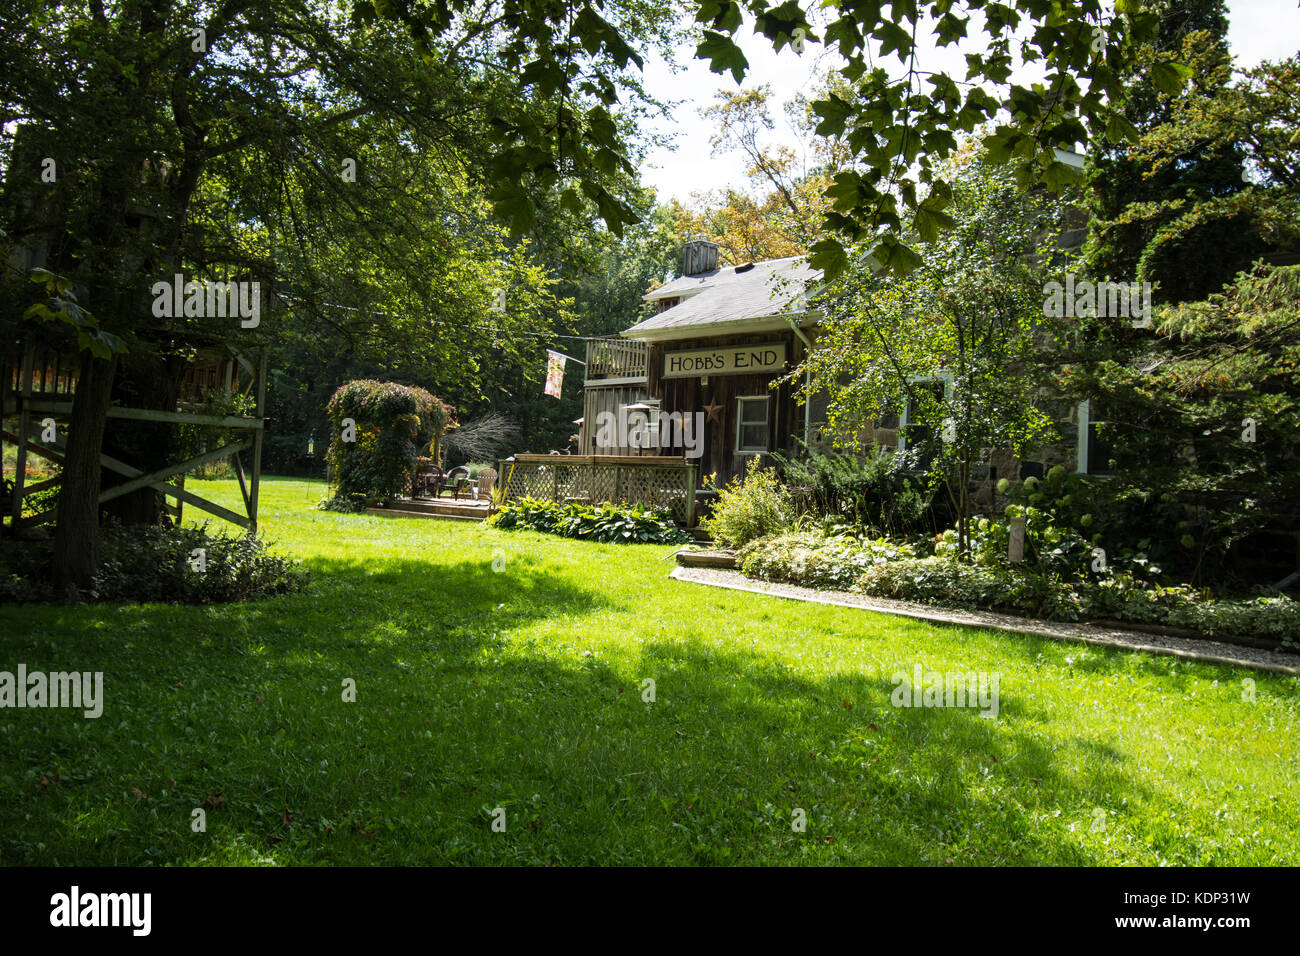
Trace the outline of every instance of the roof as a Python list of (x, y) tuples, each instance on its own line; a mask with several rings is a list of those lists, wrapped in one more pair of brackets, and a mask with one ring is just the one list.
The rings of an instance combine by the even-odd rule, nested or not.
[(820, 278), (821, 273), (808, 265), (805, 257), (786, 257), (734, 267), (729, 266), (704, 274), (680, 277), (643, 296), (648, 302), (681, 296), (682, 302), (646, 319), (623, 332), (623, 337), (653, 339), (681, 338), (718, 331), (714, 327), (750, 323), (756, 320), (775, 318), (802, 311), (802, 306), (796, 302), (803, 294), (809, 281)]

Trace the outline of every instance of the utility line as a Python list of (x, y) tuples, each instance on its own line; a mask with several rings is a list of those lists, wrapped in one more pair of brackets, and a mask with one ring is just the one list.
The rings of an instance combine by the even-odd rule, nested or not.
[[(592, 338), (603, 338), (609, 336), (589, 336), (560, 333), (553, 333), (532, 332), (521, 330), (505, 330), (500, 327), (473, 323), (462, 323), (463, 327), (495, 332), (503, 334), (525, 336), (546, 339), (559, 338), (585, 341)], [(340, 309), (387, 318), (399, 318), (393, 314), (375, 310), (370, 310), (319, 300), (318, 304)], [(295, 301), (309, 301), (299, 297), (277, 292), (279, 297)]]

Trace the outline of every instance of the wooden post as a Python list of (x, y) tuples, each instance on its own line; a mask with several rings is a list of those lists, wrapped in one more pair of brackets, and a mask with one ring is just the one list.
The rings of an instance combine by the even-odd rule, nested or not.
[(268, 364), (268, 350), (264, 345), (260, 350), (255, 387), (256, 393), (256, 402), (254, 415), (261, 423), (262, 427), (257, 428), (254, 433), (252, 471), (250, 479), (248, 519), (249, 518), (249, 532), (256, 535), (262, 450), (265, 431), (265, 395)]
[(34, 358), (34, 344), (28, 339), (23, 344), (19, 404), (17, 455), (11, 509), (11, 529), (16, 531), (21, 523), (27, 455), (27, 445), (31, 414), (30, 405), (32, 394), (32, 366)]
[(1026, 520), (1023, 516), (1010, 518), (1009, 528), (1010, 534), (1008, 552), (1008, 560), (1012, 563), (1022, 563), (1024, 559)]

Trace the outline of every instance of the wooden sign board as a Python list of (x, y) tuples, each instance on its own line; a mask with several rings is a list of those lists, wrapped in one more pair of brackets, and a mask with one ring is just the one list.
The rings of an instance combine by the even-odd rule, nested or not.
[(662, 378), (688, 378), (705, 376), (768, 373), (776, 373), (784, 370), (786, 362), (786, 345), (783, 341), (690, 350), (668, 351), (664, 352)]

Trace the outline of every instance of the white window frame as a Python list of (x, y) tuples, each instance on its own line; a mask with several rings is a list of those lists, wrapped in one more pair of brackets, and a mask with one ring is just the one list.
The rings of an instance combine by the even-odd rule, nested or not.
[[(951, 400), (953, 385), (953, 375), (949, 372), (941, 370), (932, 375), (922, 376), (913, 376), (908, 378), (908, 383), (922, 383), (943, 382), (944, 388), (944, 402), (946, 403)], [(911, 401), (909, 399), (904, 401), (899, 417), (898, 437), (897, 450), (902, 452), (907, 450), (906, 434), (909, 423), (909, 412)]]
[[(759, 455), (770, 453), (769, 445), (771, 422), (771, 395), (748, 395), (736, 397), (736, 427), (735, 450), (737, 454)], [(744, 426), (742, 407), (746, 401), (760, 401), (764, 403), (765, 414), (763, 423), (765, 430), (764, 447), (760, 449), (742, 447), (741, 440)], [(748, 423), (751, 428), (759, 423)]]
[(1086, 475), (1091, 474), (1095, 477), (1104, 478), (1109, 476), (1109, 472), (1089, 473), (1088, 468), (1088, 460), (1090, 456), (1091, 428), (1091, 399), (1084, 399), (1079, 402), (1078, 413), (1078, 439), (1076, 445), (1076, 474)]

